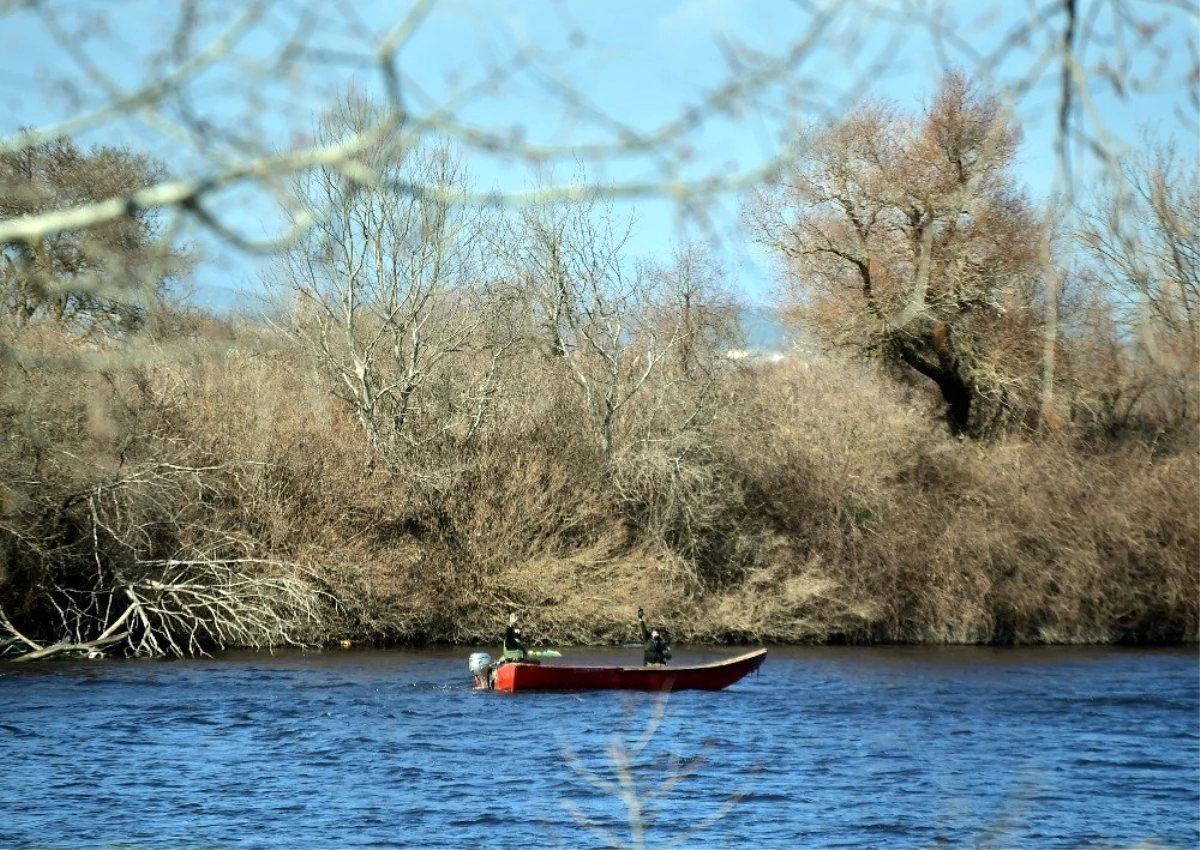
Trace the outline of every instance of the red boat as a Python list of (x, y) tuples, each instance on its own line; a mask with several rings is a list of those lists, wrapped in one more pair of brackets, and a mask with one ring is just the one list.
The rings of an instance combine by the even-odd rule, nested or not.
[(504, 663), (490, 671), (490, 677), (478, 681), (489, 681), (493, 689), (501, 691), (615, 689), (658, 692), (689, 689), (720, 690), (736, 682), (759, 668), (766, 656), (766, 648), (757, 650), (738, 656), (701, 665), (668, 667), (572, 666), (556, 664)]

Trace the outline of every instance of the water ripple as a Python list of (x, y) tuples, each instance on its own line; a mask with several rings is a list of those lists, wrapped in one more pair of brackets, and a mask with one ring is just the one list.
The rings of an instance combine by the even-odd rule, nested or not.
[[(390, 652), (261, 656), (169, 663), (48, 664), (0, 674), (0, 751), (8, 775), (0, 790), (0, 847), (289, 847), (458, 847), (603, 846), (600, 828), (629, 843), (629, 811), (617, 793), (598, 790), (605, 783), (633, 782), (646, 811), (658, 818), (647, 826), (646, 843), (655, 847), (687, 833), (687, 847), (963, 846), (1050, 847), (1200, 844), (1195, 813), (1200, 805), (1195, 756), (1200, 736), (1200, 674), (1194, 652), (830, 650), (773, 650), (761, 674), (718, 694), (680, 693), (668, 699), (662, 724), (656, 728), (654, 695), (602, 693), (502, 695), (472, 691), (465, 669), (466, 652)], [(648, 728), (656, 735), (623, 775), (612, 753), (634, 751)], [(744, 795), (719, 821), (688, 835), (735, 795)], [(695, 759), (694, 772), (673, 784), (672, 771)]]

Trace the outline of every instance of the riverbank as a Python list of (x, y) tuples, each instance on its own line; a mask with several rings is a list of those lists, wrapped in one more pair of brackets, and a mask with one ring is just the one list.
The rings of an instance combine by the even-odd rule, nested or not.
[[(427, 397), (402, 463), (387, 464), (331, 389), (263, 328), (232, 324), (144, 347), (104, 371), (74, 359), (74, 349), (51, 335), (26, 335), (22, 345), (60, 368), (28, 371), (5, 367), (0, 605), (20, 632), (38, 642), (128, 633), (111, 651), (177, 655), (222, 646), (320, 645), (346, 640), (415, 645), (494, 643), (513, 612), (533, 640), (552, 645), (606, 645), (631, 639), (638, 604), (679, 643), (1166, 644), (1197, 641), (1200, 593), (1200, 454), (1189, 431), (1107, 438), (1083, 426), (1014, 434), (991, 442), (954, 439), (931, 417), (927, 399), (867, 369), (829, 361), (720, 365), (701, 399), (672, 397), (676, 384), (639, 396), (626, 412), (611, 456), (595, 441), (570, 379), (536, 351), (513, 359), (488, 416), (470, 433), (442, 428), (436, 411), (457, 396)], [(675, 405), (705, 415), (677, 421)]]

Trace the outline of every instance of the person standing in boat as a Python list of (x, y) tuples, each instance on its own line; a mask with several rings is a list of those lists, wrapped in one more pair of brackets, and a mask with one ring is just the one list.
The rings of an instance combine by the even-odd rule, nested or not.
[(666, 661), (671, 658), (671, 650), (657, 629), (652, 630), (648, 628), (644, 621), (644, 612), (640, 606), (637, 611), (637, 617), (641, 632), (644, 650), (644, 666), (666, 666)]

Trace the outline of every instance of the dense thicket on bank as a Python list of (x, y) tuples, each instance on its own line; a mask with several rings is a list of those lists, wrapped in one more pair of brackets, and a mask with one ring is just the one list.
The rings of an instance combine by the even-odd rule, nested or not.
[[(678, 641), (1195, 642), (1200, 601), (1200, 447), (1197, 442), (1200, 299), (1196, 180), (1165, 152), (1130, 168), (1135, 201), (1115, 213), (1113, 195), (1096, 201), (1069, 264), (1056, 236), (1004, 173), (1017, 137), (993, 102), (953, 76), (920, 122), (874, 107), (814, 132), (816, 160), (752, 209), (780, 254), (782, 279), (805, 344), (779, 358), (739, 357), (738, 302), (709, 251), (686, 245), (665, 265), (628, 256), (631, 228), (598, 199), (538, 204), (507, 215), (455, 203), (468, 178), (454, 150), (386, 140), (363, 161), (391, 183), (426, 187), (420, 196), (360, 185), (320, 168), (294, 183), (292, 213), (320, 224), (275, 259), (264, 313), (220, 319), (153, 296), (182, 264), (176, 253), (141, 249), (155, 222), (140, 223), (129, 251), (99, 238), (4, 246), (0, 327), (0, 649), (34, 658), (64, 652), (192, 653), (217, 647), (316, 644), (334, 640), (493, 642), (510, 611), (521, 614), (532, 637), (550, 643), (625, 641), (639, 603)], [(54, 199), (58, 183), (130, 154), (72, 152), (71, 169), (30, 172), (22, 196)], [(370, 115), (371, 105), (350, 98), (320, 128), (330, 143)], [(888, 151), (868, 146), (875, 124), (890, 126)]]
[[(539, 352), (509, 364), (512, 395), (479, 440), (464, 446), (445, 434), (423, 434), (421, 472), (382, 464), (357, 423), (287, 342), (260, 325), (205, 323), (194, 333), (112, 344), (107, 368), (97, 370), (47, 328), (21, 339), (26, 353), (56, 367), (5, 366), (4, 545), (1, 604), (21, 633), (38, 642), (95, 637), (111, 624), (131, 591), (145, 608), (145, 622), (127, 622), (134, 647), (180, 648), (350, 639), (489, 642), (511, 610), (521, 613), (531, 634), (554, 643), (629, 639), (631, 610), (641, 603), (681, 641), (1175, 641), (1196, 639), (1200, 529), (1197, 451), (1138, 439), (1116, 441), (1067, 430), (982, 443), (953, 439), (935, 424), (923, 399), (907, 399), (883, 377), (834, 361), (728, 364), (716, 378), (722, 409), (702, 431), (661, 433), (626, 445), (608, 463), (570, 382)], [(637, 415), (652, 418), (659, 399), (647, 395)], [(255, 599), (233, 602), (257, 582)]]

